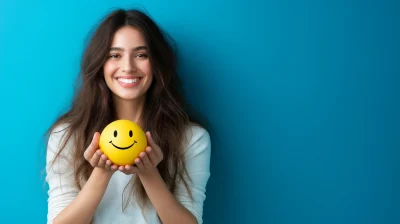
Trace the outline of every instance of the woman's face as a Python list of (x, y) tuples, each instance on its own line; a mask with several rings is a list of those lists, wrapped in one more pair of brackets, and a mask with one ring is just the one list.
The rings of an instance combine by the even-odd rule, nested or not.
[(129, 26), (125, 26), (116, 31), (114, 36), (107, 60), (104, 66), (104, 76), (106, 84), (113, 94), (114, 96), (126, 100), (134, 100), (143, 97), (150, 86), (153, 78), (151, 67), (148, 55), (148, 51), (147, 44), (141, 32), (136, 28)]

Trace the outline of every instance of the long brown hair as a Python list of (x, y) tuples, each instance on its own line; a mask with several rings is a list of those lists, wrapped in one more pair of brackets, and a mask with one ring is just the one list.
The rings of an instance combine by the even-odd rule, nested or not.
[[(149, 16), (138, 10), (124, 10), (120, 9), (113, 12), (104, 19), (93, 34), (83, 55), (79, 80), (79, 85), (75, 94), (70, 110), (57, 119), (47, 132), (48, 136), (57, 126), (64, 124), (68, 125), (64, 143), (57, 155), (56, 160), (70, 138), (74, 138), (73, 163), (75, 183), (78, 188), (82, 189), (82, 181), (87, 180), (94, 168), (84, 159), (83, 154), (90, 143), (95, 132), (103, 130), (105, 126), (116, 119), (111, 94), (105, 82), (103, 75), (103, 66), (107, 58), (115, 32), (123, 26), (131, 26), (140, 30), (145, 38), (149, 49), (149, 58), (153, 73), (153, 81), (147, 92), (146, 101), (142, 117), (142, 128), (146, 131), (151, 131), (153, 138), (163, 151), (164, 159), (157, 167), (163, 179), (171, 191), (175, 192), (177, 180), (183, 181), (191, 197), (188, 185), (188, 180), (184, 178), (186, 174), (183, 145), (185, 141), (183, 133), (191, 121), (186, 110), (186, 106), (177, 74), (177, 57), (174, 50), (172, 39), (156, 25)], [(148, 198), (139, 178), (133, 178), (132, 183), (133, 191), (140, 206), (144, 207), (148, 203)]]

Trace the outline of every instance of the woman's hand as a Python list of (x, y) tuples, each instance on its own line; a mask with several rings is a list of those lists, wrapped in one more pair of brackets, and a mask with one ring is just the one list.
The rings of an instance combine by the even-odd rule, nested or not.
[(148, 145), (145, 150), (145, 152), (141, 152), (135, 162), (134, 166), (131, 165), (121, 166), (118, 169), (126, 174), (131, 174), (135, 173), (139, 175), (140, 176), (150, 174), (156, 172), (158, 172), (157, 167), (157, 166), (163, 159), (163, 154), (160, 147), (155, 143), (151, 136), (150, 132), (146, 132), (146, 136)]
[(91, 143), (85, 151), (84, 154), (84, 158), (93, 166), (91, 167), (96, 167), (103, 168), (109, 171), (116, 171), (118, 168), (118, 166), (112, 163), (108, 158), (98, 147), (99, 143), (100, 135), (97, 131), (94, 135)]

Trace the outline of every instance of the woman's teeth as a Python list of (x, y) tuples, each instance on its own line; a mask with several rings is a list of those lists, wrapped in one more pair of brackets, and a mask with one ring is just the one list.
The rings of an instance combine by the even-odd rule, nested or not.
[(121, 82), (129, 84), (137, 82), (139, 79), (139, 78), (132, 79), (118, 78), (118, 81), (122, 81)]

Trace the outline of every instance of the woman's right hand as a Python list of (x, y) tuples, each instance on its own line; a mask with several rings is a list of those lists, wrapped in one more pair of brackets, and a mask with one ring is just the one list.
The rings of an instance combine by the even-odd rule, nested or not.
[(100, 133), (96, 132), (94, 135), (91, 143), (85, 151), (84, 154), (84, 158), (93, 166), (91, 167), (96, 167), (103, 168), (109, 171), (114, 171), (118, 170), (118, 166), (112, 163), (104, 153), (99, 149), (99, 145)]

